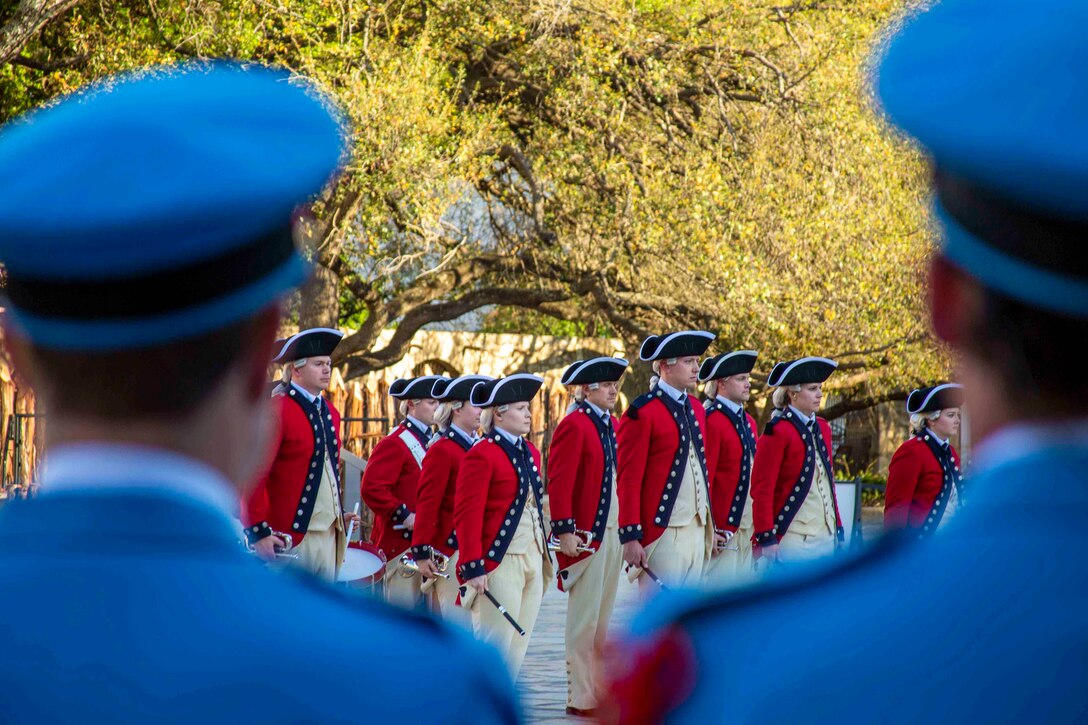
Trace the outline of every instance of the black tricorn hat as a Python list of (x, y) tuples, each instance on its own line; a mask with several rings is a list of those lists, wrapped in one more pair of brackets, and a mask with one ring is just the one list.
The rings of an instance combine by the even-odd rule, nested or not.
[(693, 356), (702, 356), (716, 336), (712, 333), (704, 331), (687, 330), (663, 335), (651, 335), (644, 340), (641, 346), (639, 355), (641, 360), (648, 362), (656, 360)]
[(742, 373), (750, 373), (754, 366), (758, 353), (751, 350), (741, 350), (710, 357), (703, 361), (699, 374), (699, 381), (704, 382), (719, 379)]
[(596, 358), (586, 361), (576, 361), (564, 372), (561, 381), (564, 385), (583, 385), (595, 383), (618, 381), (630, 364), (626, 359), (605, 356)]
[(775, 365), (767, 381), (768, 387), (775, 387), (813, 383), (822, 383), (831, 375), (838, 366), (837, 362), (826, 358), (818, 357), (805, 357), (794, 360), (782, 362)]
[(314, 328), (302, 331), (287, 339), (280, 353), (273, 361), (285, 363), (316, 356), (330, 356), (345, 335), (341, 331), (328, 328)]
[(477, 383), (473, 388), (469, 402), (475, 406), (483, 408), (491, 407), (519, 402), (531, 401), (536, 395), (544, 381), (541, 377), (526, 373), (519, 373), (494, 380)]
[(907, 400), (907, 411), (910, 415), (933, 412), (950, 408), (958, 408), (962, 406), (965, 397), (962, 384), (947, 383), (916, 389), (910, 393)]
[(441, 378), (434, 383), (431, 397), (441, 401), (469, 401), (472, 389), (476, 384), (493, 380), (490, 376), (470, 374), (453, 379)]
[(442, 376), (429, 375), (406, 379), (397, 379), (390, 385), (389, 394), (399, 400), (416, 400), (434, 397), (432, 389), (437, 381), (444, 380)]

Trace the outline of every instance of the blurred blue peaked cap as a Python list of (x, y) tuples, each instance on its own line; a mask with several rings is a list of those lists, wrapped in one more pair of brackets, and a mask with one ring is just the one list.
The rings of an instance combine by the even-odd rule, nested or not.
[(117, 76), (0, 128), (0, 258), (7, 270), (6, 302), (18, 333), (47, 348), (89, 351), (147, 347), (213, 331), (257, 313), (306, 279), (308, 266), (293, 244), (292, 215), (332, 180), (344, 156), (345, 122), (328, 98), (283, 71), (219, 62), (152, 69), (137, 74)]
[(875, 92), (889, 120), (918, 142), (930, 156), (934, 167), (936, 214), (944, 229), (943, 254), (953, 263), (989, 288), (1031, 306), (1075, 317), (1088, 317), (1088, 256), (1082, 251), (1088, 236), (1088, 102), (1088, 2), (1081, 0), (944, 0), (908, 18), (888, 44), (876, 68)]

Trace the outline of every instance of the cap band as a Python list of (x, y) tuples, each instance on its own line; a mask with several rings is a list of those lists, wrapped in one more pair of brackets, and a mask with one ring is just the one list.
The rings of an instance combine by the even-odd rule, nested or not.
[(1088, 278), (1088, 255), (1077, 254), (1088, 237), (1088, 223), (1051, 216), (1034, 211), (1007, 199), (1000, 198), (971, 182), (937, 168), (933, 173), (937, 196), (944, 209), (968, 232), (986, 241), (995, 249), (1032, 265), (1068, 276)]
[(184, 266), (125, 278), (99, 278), (91, 280), (75, 280), (28, 278), (9, 270), (7, 290), (12, 306), (19, 310), (45, 318), (104, 321), (161, 315), (196, 307), (228, 295), (271, 274), (290, 260), (296, 252), (291, 227), (286, 226), (217, 256)]

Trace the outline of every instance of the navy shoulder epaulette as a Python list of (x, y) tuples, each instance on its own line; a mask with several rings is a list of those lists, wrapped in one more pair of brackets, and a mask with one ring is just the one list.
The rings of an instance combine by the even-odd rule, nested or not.
[(784, 416), (779, 416), (774, 418), (767, 422), (764, 428), (763, 435), (772, 435), (774, 427), (781, 421), (785, 419)]
[(632, 401), (625, 413), (625, 416), (637, 421), (638, 415), (638, 410), (650, 402), (654, 397), (649, 391), (639, 396)]

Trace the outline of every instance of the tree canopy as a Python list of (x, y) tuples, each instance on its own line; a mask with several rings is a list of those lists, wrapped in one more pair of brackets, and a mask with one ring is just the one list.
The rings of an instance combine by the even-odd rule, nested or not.
[[(904, 396), (911, 387), (947, 374), (947, 358), (928, 332), (922, 269), (935, 237), (925, 210), (925, 168), (917, 153), (885, 128), (866, 100), (866, 64), (883, 27), (904, 9), (902, 0), (808, 1), (785, 6), (758, 0), (445, 0), (228, 0), (60, 2), (25, 0), (0, 19), (0, 52), (7, 37), (23, 39), (0, 62), (0, 107), (6, 119), (111, 72), (185, 60), (224, 57), (279, 65), (310, 78), (339, 102), (348, 116), (353, 155), (336, 188), (316, 203), (306, 230), (318, 271), (297, 305), (300, 323), (357, 325), (336, 354), (350, 377), (394, 363), (420, 327), (485, 309), (495, 329), (540, 329), (620, 336), (631, 355), (647, 333), (695, 326), (721, 334), (710, 352), (747, 347), (762, 351), (757, 373), (766, 374), (775, 360), (813, 354), (836, 357), (843, 365), (829, 385), (842, 398), (833, 414)], [(396, 325), (391, 341), (378, 347), (378, 333)]]

